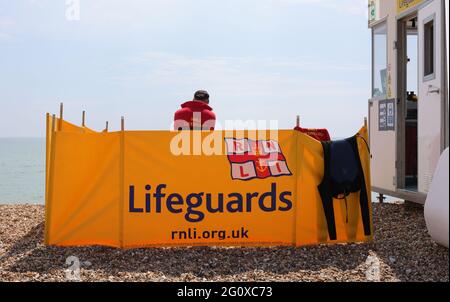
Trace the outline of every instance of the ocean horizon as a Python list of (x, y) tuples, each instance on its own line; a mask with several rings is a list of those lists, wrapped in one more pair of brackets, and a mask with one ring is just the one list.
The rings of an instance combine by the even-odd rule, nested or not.
[[(0, 204), (23, 204), (27, 203), (34, 204), (45, 204), (45, 147), (46, 142), (45, 138), (34, 137), (30, 138), (10, 137), (12, 138), (0, 138)], [(387, 197), (387, 202), (399, 200), (399, 198)], [(377, 193), (372, 193), (372, 201), (376, 202)]]
[(12, 138), (0, 138), (0, 204), (10, 204), (33, 203), (44, 204), (45, 200), (45, 152), (46, 138)]

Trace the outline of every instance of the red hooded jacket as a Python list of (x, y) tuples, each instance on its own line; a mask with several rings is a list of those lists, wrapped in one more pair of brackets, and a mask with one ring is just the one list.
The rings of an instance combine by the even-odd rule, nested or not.
[(207, 104), (203, 102), (199, 101), (187, 101), (181, 105), (182, 108), (176, 111), (174, 117), (174, 129), (177, 130), (201, 130), (214, 130), (216, 117), (212, 111), (213, 109)]

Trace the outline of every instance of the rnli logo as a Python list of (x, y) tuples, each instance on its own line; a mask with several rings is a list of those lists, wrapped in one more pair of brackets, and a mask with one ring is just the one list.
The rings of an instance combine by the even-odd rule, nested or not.
[(249, 180), (255, 178), (263, 179), (269, 177), (276, 177), (286, 175), (292, 175), (289, 169), (285, 158), (277, 141), (273, 140), (253, 140), (245, 138), (241, 139), (231, 138), (225, 138), (228, 159), (231, 165), (231, 173), (232, 179)]

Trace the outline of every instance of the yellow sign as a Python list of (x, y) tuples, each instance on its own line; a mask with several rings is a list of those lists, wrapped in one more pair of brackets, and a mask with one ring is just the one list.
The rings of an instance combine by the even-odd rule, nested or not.
[[(323, 148), (320, 142), (303, 133), (293, 130), (279, 130), (276, 138), (269, 138), (268, 131), (258, 131), (255, 139), (246, 131), (230, 133), (223, 131), (145, 131), (87, 132), (59, 120), (50, 121), (48, 117), (48, 153), (46, 203), (46, 244), (61, 246), (102, 245), (125, 248), (155, 246), (212, 245), (291, 245), (296, 246), (323, 243), (360, 242), (373, 240), (371, 219), (363, 219), (360, 192), (351, 193), (346, 199), (322, 200), (318, 187), (322, 182), (324, 171)], [(359, 132), (356, 146), (365, 178), (366, 190), (370, 192), (370, 160), (366, 143), (368, 130), (363, 127)], [(199, 151), (193, 142), (184, 149), (186, 140), (191, 142), (202, 141)], [(369, 193), (368, 202), (364, 205), (368, 218), (371, 210)], [(53, 122), (62, 123), (63, 127), (53, 127)], [(206, 150), (213, 145), (212, 152)]]
[(397, 13), (402, 13), (402, 12), (423, 2), (425, 1), (423, 0), (397, 0)]

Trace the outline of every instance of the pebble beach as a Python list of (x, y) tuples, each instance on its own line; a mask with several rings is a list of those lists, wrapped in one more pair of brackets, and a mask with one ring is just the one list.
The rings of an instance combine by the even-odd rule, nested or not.
[(80, 264), (79, 281), (444, 281), (449, 282), (449, 250), (433, 242), (427, 232), (423, 214), (423, 207), (402, 203), (375, 203), (374, 210), (375, 241), (371, 243), (355, 244), (320, 245), (297, 248), (291, 247), (197, 247), (133, 249), (125, 250), (103, 247), (74, 247), (66, 248), (45, 246), (43, 242), (44, 222), (44, 205), (0, 205), (0, 281), (68, 281), (66, 259), (71, 256), (76, 256)]

